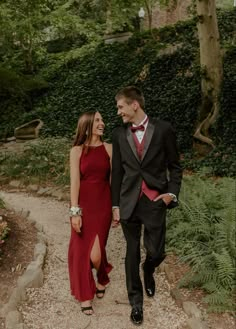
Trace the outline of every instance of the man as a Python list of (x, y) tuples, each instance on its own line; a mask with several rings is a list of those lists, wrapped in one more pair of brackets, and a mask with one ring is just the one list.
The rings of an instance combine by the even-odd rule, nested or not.
[(143, 323), (143, 289), (139, 274), (140, 256), (140, 247), (141, 227), (144, 226), (144, 244), (146, 251), (146, 258), (143, 265), (145, 290), (148, 297), (153, 297), (155, 293), (155, 283), (153, 275), (155, 269), (165, 258), (166, 209), (176, 206), (182, 178), (182, 171), (180, 166), (174, 131), (169, 123), (158, 119), (149, 118), (144, 111), (144, 98), (142, 92), (134, 86), (129, 86), (119, 91), (116, 96), (118, 115), (122, 118), (123, 122), (132, 124), (125, 127), (118, 127), (113, 134), (112, 186), (112, 197), (114, 226), (121, 223), (127, 246), (125, 263), (127, 288), (129, 300), (132, 308), (131, 315), (131, 321), (137, 325)]

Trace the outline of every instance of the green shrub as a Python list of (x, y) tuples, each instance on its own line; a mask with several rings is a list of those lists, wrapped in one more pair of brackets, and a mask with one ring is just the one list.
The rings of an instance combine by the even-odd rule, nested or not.
[[(24, 116), (24, 122), (39, 117), (48, 124), (44, 126), (43, 131), (46, 136), (71, 136), (74, 132), (79, 114), (88, 110), (99, 110), (102, 114), (107, 125), (106, 136), (109, 140), (112, 130), (120, 123), (116, 116), (114, 96), (119, 88), (126, 85), (135, 83), (143, 89), (146, 100), (146, 110), (150, 116), (158, 116), (171, 122), (177, 130), (178, 140), (181, 152), (189, 152), (192, 148), (194, 128), (201, 99), (198, 40), (195, 19), (184, 22), (179, 22), (175, 25), (153, 30), (152, 34), (148, 31), (137, 33), (124, 44), (100, 45), (92, 52), (66, 62), (49, 80), (50, 88), (44, 97), (35, 101), (34, 110)], [(235, 18), (231, 11), (222, 11), (218, 11), (222, 40), (232, 40), (233, 36)], [(226, 55), (225, 62), (225, 81), (227, 85), (222, 96), (222, 113), (232, 113), (232, 107), (228, 108), (232, 94), (233, 80), (229, 77), (230, 67), (228, 63), (228, 55)], [(175, 52), (160, 56), (160, 51), (177, 44), (182, 46)], [(218, 130), (213, 137), (217, 138)], [(224, 23), (230, 19), (229, 25)]]
[[(9, 229), (7, 222), (1, 218), (0, 221), (0, 255), (1, 253), (1, 245), (4, 243), (7, 238), (10, 231), (10, 227)], [(0, 209), (5, 207), (4, 201), (0, 198)]]
[(205, 175), (210, 176), (232, 177), (236, 177), (236, 154), (234, 146), (229, 144), (229, 145), (221, 143), (203, 158), (198, 159), (194, 153), (185, 153), (182, 157), (181, 163), (183, 168), (185, 168), (194, 172), (204, 171)]
[(4, 138), (14, 134), (14, 129), (23, 122), (23, 114), (29, 112), (32, 108), (32, 99), (36, 94), (39, 95), (46, 89), (48, 85), (42, 78), (38, 77), (33, 77), (25, 76), (4, 68), (0, 67), (0, 105), (1, 109), (0, 114), (0, 138)]
[(15, 154), (17, 153), (2, 154), (0, 159), (1, 171), (2, 175), (13, 178), (23, 179), (25, 183), (30, 183), (35, 177), (40, 182), (51, 182), (63, 184), (69, 184), (69, 178), (68, 168), (69, 158), (69, 154), (70, 142), (66, 139), (49, 138), (40, 140), (35, 143), (27, 143), (23, 153)]
[[(122, 122), (117, 118), (114, 96), (119, 88), (131, 84), (135, 84), (141, 87), (145, 95), (147, 112), (150, 116), (159, 117), (170, 121), (177, 130), (178, 142), (181, 153), (190, 154), (192, 150), (193, 134), (201, 100), (199, 58), (199, 51), (195, 19), (185, 22), (180, 22), (173, 26), (169, 26), (149, 32), (137, 33), (124, 44), (119, 43), (108, 45), (101, 44), (95, 48), (92, 44), (64, 53), (45, 58), (45, 66), (40, 69), (47, 76), (49, 87), (44, 94), (39, 90), (35, 92), (34, 97), (28, 97), (28, 108), (25, 101), (20, 102), (11, 95), (11, 106), (6, 106), (6, 115), (0, 118), (0, 135), (7, 136), (13, 133), (13, 128), (22, 123), (38, 118), (42, 119), (45, 124), (41, 131), (44, 136), (65, 136), (69, 138), (74, 134), (79, 114), (88, 110), (99, 110), (103, 116), (106, 124), (105, 138), (110, 140), (113, 129)], [(198, 169), (202, 166), (208, 166), (214, 175), (235, 175), (235, 167), (231, 158), (231, 151), (235, 145), (236, 126), (233, 111), (235, 104), (235, 49), (234, 42), (235, 10), (219, 10), (218, 15), (222, 44), (227, 51), (224, 58), (224, 78), (221, 99), (221, 109), (220, 118), (211, 132), (217, 148), (203, 161), (183, 161), (184, 165), (189, 165), (193, 169)], [(180, 45), (175, 52), (171, 51), (176, 45)], [(53, 63), (47, 61), (50, 57)], [(167, 51), (164, 56), (163, 51)]]
[(191, 266), (191, 271), (180, 282), (180, 286), (196, 287), (200, 287), (205, 290), (207, 294), (203, 301), (208, 303), (211, 310), (216, 311), (235, 311), (235, 302), (234, 298), (236, 286), (236, 279), (235, 275), (236, 263), (236, 248), (235, 244), (236, 240), (235, 211), (235, 180), (229, 178), (219, 179), (215, 181), (196, 176), (185, 176), (180, 198), (180, 206), (174, 211), (169, 214), (167, 241), (170, 250), (174, 250), (180, 257), (183, 261), (188, 262)]
[(10, 230), (6, 221), (0, 221), (0, 255), (1, 253), (1, 245), (3, 245), (9, 234)]

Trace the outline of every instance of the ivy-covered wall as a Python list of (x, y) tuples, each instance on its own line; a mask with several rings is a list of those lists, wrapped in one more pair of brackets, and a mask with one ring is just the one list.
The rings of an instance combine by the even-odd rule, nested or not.
[[(126, 85), (135, 84), (142, 88), (145, 95), (147, 113), (151, 116), (157, 116), (170, 121), (176, 129), (181, 153), (191, 151), (193, 142), (192, 136), (201, 99), (200, 86), (199, 52), (196, 25), (195, 21), (180, 22), (174, 26), (168, 26), (160, 29), (135, 35), (125, 44), (99, 45), (93, 53), (66, 63), (55, 73), (51, 74), (49, 81), (49, 88), (44, 94), (34, 98), (33, 110), (20, 116), (21, 123), (40, 117), (45, 123), (43, 131), (44, 135), (55, 136), (72, 136), (75, 131), (79, 113), (90, 110), (99, 110), (103, 116), (106, 126), (106, 138), (110, 139), (112, 130), (122, 122), (117, 118), (114, 97), (118, 89)], [(218, 16), (222, 45), (226, 50), (224, 61), (224, 79), (221, 102), (221, 117), (213, 132), (216, 139), (223, 145), (232, 145), (234, 141), (232, 137), (235, 133), (233, 112), (235, 101), (233, 90), (235, 86), (235, 47), (234, 42), (235, 10), (229, 11), (219, 11)], [(0, 124), (0, 131), (4, 124), (4, 119)]]
[[(65, 65), (55, 74), (51, 78), (49, 82), (50, 86), (49, 91), (35, 101), (34, 110), (24, 116), (22, 120), (26, 121), (39, 116), (45, 123), (43, 134), (48, 135), (70, 136), (74, 134), (79, 113), (90, 110), (99, 110), (103, 115), (106, 125), (106, 138), (110, 138), (112, 130), (122, 122), (117, 118), (114, 97), (120, 87), (136, 83), (143, 90), (146, 100), (146, 110), (150, 116), (158, 116), (164, 119), (171, 121), (178, 131), (180, 147), (182, 151), (192, 148), (192, 132), (197, 113), (197, 108), (200, 103), (200, 80), (198, 66), (194, 63), (196, 58), (197, 46), (195, 23), (191, 21), (180, 23), (173, 27), (167, 27), (153, 31), (152, 35), (148, 32), (134, 35), (126, 44), (100, 45), (93, 54), (80, 59), (73, 60)], [(172, 48), (173, 41), (180, 46), (173, 54), (160, 55), (168, 47)]]
[[(192, 64), (194, 57), (190, 47), (183, 47), (173, 55), (157, 57), (157, 49), (149, 48), (149, 45), (144, 45), (137, 54), (137, 47), (140, 40), (135, 42), (121, 45), (117, 44), (107, 46), (101, 45), (92, 58), (86, 58), (74, 61), (66, 66), (50, 81), (51, 87), (50, 92), (37, 104), (38, 108), (35, 113), (29, 115), (38, 116), (45, 122), (44, 134), (51, 135), (69, 136), (74, 134), (78, 117), (81, 112), (91, 110), (99, 110), (103, 116), (106, 124), (106, 137), (110, 138), (112, 130), (122, 122), (117, 118), (114, 97), (118, 89), (123, 86), (135, 83), (142, 88), (146, 98), (146, 111), (151, 116), (158, 116), (164, 119), (171, 121), (178, 131), (180, 147), (182, 151), (191, 148), (193, 126), (195, 121), (200, 100), (200, 84), (198, 71)], [(141, 78), (147, 68), (146, 78)]]

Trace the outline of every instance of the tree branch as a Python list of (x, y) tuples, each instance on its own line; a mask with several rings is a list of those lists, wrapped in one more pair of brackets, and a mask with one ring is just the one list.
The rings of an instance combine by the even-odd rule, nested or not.
[(208, 129), (210, 125), (209, 123), (211, 119), (211, 113), (209, 113), (207, 117), (199, 124), (193, 136), (195, 138), (201, 141), (202, 142), (207, 144), (215, 148), (215, 146), (213, 142), (213, 140), (208, 137), (204, 136), (201, 131), (202, 131), (202, 128), (206, 129), (208, 126)]

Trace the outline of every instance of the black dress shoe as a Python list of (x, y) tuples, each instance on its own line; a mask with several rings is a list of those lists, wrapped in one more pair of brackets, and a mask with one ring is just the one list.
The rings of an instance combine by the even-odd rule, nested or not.
[(141, 325), (143, 321), (143, 311), (141, 307), (133, 306), (132, 309), (130, 317), (132, 322), (133, 322), (133, 324), (137, 325)]
[(155, 294), (155, 281), (152, 273), (148, 273), (148, 272), (144, 270), (144, 284), (146, 293), (148, 297), (153, 297)]

